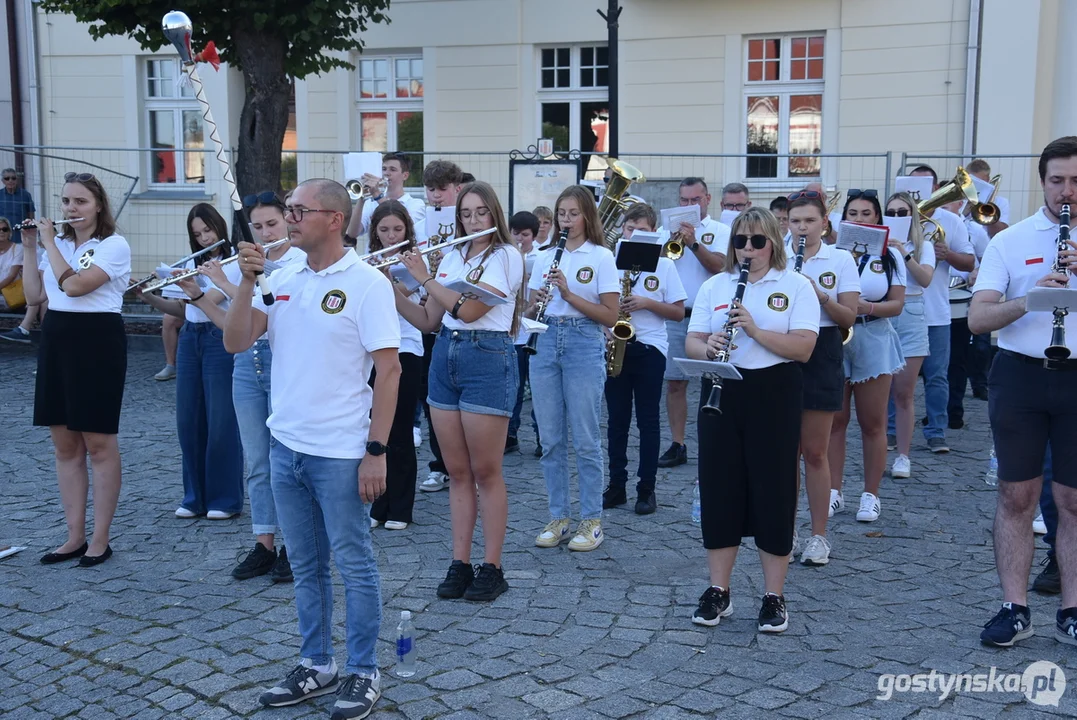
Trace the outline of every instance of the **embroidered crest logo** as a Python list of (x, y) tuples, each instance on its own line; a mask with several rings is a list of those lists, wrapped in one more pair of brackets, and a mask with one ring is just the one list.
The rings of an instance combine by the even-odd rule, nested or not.
[(579, 283), (583, 284), (587, 284), (591, 282), (594, 276), (594, 270), (590, 267), (582, 267), (577, 271), (576, 278)]
[(660, 285), (659, 280), (656, 276), (651, 275), (645, 278), (643, 283), (644, 287), (647, 291), (653, 292), (657, 291)]
[(819, 276), (819, 284), (826, 289), (833, 289), (836, 285), (836, 275), (832, 272), (825, 272)]
[(884, 270), (883, 263), (881, 259), (871, 260), (870, 268), (873, 273), (879, 274), (883, 274)]
[(466, 278), (468, 282), (473, 284), (477, 283), (482, 276), (484, 271), (484, 266), (480, 265), (472, 270), (467, 274)]
[(779, 312), (783, 312), (787, 310), (789, 306), (789, 299), (785, 294), (779, 293), (774, 293), (769, 296), (767, 303), (768, 308)]
[(346, 303), (346, 296), (344, 292), (340, 290), (330, 290), (324, 297), (321, 304), (321, 309), (328, 314), (336, 314), (342, 311)]
[(93, 265), (94, 261), (93, 262), (94, 249), (91, 248), (82, 255), (77, 262), (80, 269), (88, 269)]
[(714, 233), (706, 233), (702, 235), (700, 241), (705, 245), (709, 245), (713, 244), (715, 237)]

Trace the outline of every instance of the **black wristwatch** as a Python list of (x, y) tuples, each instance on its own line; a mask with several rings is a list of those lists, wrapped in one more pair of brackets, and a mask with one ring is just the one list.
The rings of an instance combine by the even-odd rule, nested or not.
[(380, 442), (376, 441), (369, 441), (366, 445), (366, 454), (373, 456), (383, 456), (387, 451), (387, 446)]
[(700, 245), (699, 241), (697, 241), (688, 247), (694, 252), (698, 252), (699, 246)]
[(904, 257), (904, 261), (907, 263), (913, 256), (911, 252), (908, 252)]

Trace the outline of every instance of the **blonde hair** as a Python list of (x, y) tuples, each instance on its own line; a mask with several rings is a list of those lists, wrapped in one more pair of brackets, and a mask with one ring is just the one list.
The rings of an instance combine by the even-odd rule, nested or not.
[[(733, 220), (729, 241), (724, 271), (732, 274), (736, 272), (736, 250), (733, 243), (733, 236), (740, 234), (746, 235), (759, 234), (766, 235), (771, 247), (770, 268), (781, 271), (786, 268), (786, 255), (779, 222), (773, 213), (761, 207), (752, 206), (744, 211)], [(760, 232), (753, 233), (754, 229)]]
[(909, 207), (911, 220), (909, 234), (907, 240), (912, 242), (913, 246), (913, 256), (917, 263), (921, 262), (921, 256), (924, 240), (921, 222), (921, 216), (916, 202), (908, 192), (900, 191), (902, 192), (896, 192), (889, 197), (886, 203), (887, 207), (892, 201), (897, 200), (903, 203)]

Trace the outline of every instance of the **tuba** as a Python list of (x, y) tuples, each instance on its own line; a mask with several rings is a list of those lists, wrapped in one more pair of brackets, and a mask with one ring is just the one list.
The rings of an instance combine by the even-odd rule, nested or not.
[(824, 217), (825, 227), (821, 235), (823, 242), (827, 242), (826, 238), (831, 237), (834, 233), (834, 229), (829, 220), (829, 216), (834, 213), (841, 201), (841, 190), (835, 189), (834, 193), (827, 199), (826, 206), (826, 213)]
[[(927, 215), (936, 209), (959, 200), (964, 200), (968, 203), (970, 215), (974, 222), (981, 225), (992, 225), (1000, 219), (1000, 209), (992, 202), (981, 203), (971, 177), (963, 167), (959, 166), (953, 179), (939, 187), (931, 196), (917, 205), (921, 216), (921, 224), (925, 237), (932, 243), (945, 241), (945, 232), (939, 224)], [(1001, 178), (996, 178), (996, 182)]]
[(598, 206), (598, 215), (603, 228), (606, 246), (612, 250), (620, 236), (624, 213), (636, 201), (626, 197), (630, 186), (634, 183), (642, 183), (646, 181), (643, 173), (633, 166), (620, 160), (611, 159), (607, 163), (613, 174), (608, 183), (604, 194)]
[[(631, 315), (622, 309), (619, 313), (618, 319), (611, 329), (611, 337), (607, 342), (607, 371), (609, 377), (617, 377), (621, 373), (627, 344), (635, 338), (635, 331), (630, 321)], [(622, 277), (619, 304), (627, 300), (631, 294), (632, 286), (631, 271), (626, 269)]]

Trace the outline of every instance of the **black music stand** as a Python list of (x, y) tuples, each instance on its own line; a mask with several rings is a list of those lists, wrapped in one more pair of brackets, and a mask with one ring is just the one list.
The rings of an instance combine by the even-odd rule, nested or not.
[(657, 269), (663, 246), (658, 244), (647, 242), (633, 242), (629, 240), (622, 240), (618, 245), (615, 259), (617, 269), (634, 273), (643, 272), (653, 272)]

